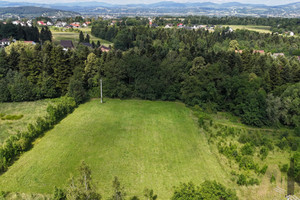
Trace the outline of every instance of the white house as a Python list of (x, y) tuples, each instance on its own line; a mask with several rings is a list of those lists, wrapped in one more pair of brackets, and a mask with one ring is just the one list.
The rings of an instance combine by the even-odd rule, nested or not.
[(18, 21), (13, 21), (12, 24), (17, 25), (19, 25), (21, 22), (17, 20)]
[(173, 24), (168, 24), (164, 27), (167, 28), (173, 28)]
[(32, 20), (29, 20), (26, 22), (27, 26), (32, 27)]
[(290, 36), (294, 36), (294, 32), (290, 32), (289, 34)]
[(49, 21), (47, 22), (47, 26), (53, 26), (53, 23)]
[(1, 40), (0, 41), (0, 47), (5, 47), (10, 45), (11, 43), (17, 41), (14, 39), (12, 40), (5, 38)]

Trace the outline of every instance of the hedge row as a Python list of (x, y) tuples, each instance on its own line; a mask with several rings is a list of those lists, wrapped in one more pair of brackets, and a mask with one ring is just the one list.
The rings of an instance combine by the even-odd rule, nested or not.
[(39, 117), (34, 124), (28, 124), (28, 130), (24, 132), (16, 134), (17, 135), (11, 135), (3, 144), (0, 148), (0, 173), (5, 172), (10, 165), (12, 165), (15, 160), (23, 153), (29, 150), (32, 146), (32, 142), (37, 138), (43, 135), (47, 131), (51, 129), (59, 122), (70, 113), (72, 113), (76, 106), (76, 103), (74, 99), (69, 97), (63, 97), (58, 99), (56, 105), (48, 105), (47, 110), (47, 115), (43, 118)]

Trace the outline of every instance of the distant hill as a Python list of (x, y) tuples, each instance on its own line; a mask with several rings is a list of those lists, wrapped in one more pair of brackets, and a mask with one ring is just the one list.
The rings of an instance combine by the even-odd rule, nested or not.
[[(60, 3), (56, 3), (42, 4), (34, 3), (16, 2), (0, 1), (0, 7), (13, 7), (17, 6), (21, 7), (26, 6), (26, 7), (31, 6), (49, 8), (61, 10), (65, 10), (63, 15), (71, 15), (75, 13), (66, 13), (66, 11), (76, 12), (81, 14), (94, 15), (104, 14), (106, 15), (125, 16), (140, 15), (138, 16), (167, 15), (181, 16), (188, 15), (199, 15), (222, 16), (249, 16), (258, 17), (262, 16), (267, 17), (300, 17), (300, 2), (276, 6), (268, 6), (264, 4), (248, 4), (237, 2), (229, 2), (220, 4), (209, 2), (194, 2), (180, 3), (172, 1), (164, 1), (148, 4), (117, 4), (100, 2), (96, 1)], [(58, 11), (53, 11), (49, 11), (33, 13), (37, 15), (43, 13), (54, 13)], [(22, 8), (18, 8), (17, 10), (22, 10)]]
[(22, 6), (20, 7), (4, 7), (0, 8), (0, 15), (4, 17), (5, 16), (11, 16), (28, 17), (47, 16), (51, 16), (64, 17), (80, 15), (80, 13), (75, 12), (71, 11), (67, 11), (56, 9), (42, 7), (28, 6)]
[(182, 3), (171, 1), (163, 1), (155, 3), (147, 4), (130, 4), (126, 5), (114, 4), (93, 1), (91, 2), (84, 2), (70, 3), (52, 4), (47, 6), (55, 8), (79, 12), (83, 14), (96, 15), (100, 14), (111, 15), (123, 16), (134, 15), (144, 16), (171, 15), (177, 16), (192, 15), (199, 15), (222, 16), (233, 16), (274, 17), (300, 17), (300, 2), (291, 4), (276, 6), (268, 6), (264, 4), (248, 4), (236, 2), (229, 2), (220, 4), (216, 3), (208, 2), (193, 2)]

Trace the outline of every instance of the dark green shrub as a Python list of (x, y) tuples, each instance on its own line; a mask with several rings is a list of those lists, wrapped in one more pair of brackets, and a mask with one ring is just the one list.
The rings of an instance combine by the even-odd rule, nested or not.
[(255, 150), (253, 145), (249, 143), (246, 143), (241, 149), (242, 156), (243, 155), (253, 155)]
[(256, 169), (257, 167), (257, 166), (254, 162), (252, 157), (248, 156), (243, 156), (245, 157), (242, 157), (239, 163), (239, 167), (242, 169), (248, 170), (252, 169)]
[(292, 151), (298, 151), (296, 150), (300, 149), (300, 137), (289, 137), (288, 139), (289, 145)]
[(299, 137), (300, 137), (300, 125), (298, 125), (294, 130), (295, 135)]
[(290, 166), (288, 173), (289, 175), (294, 177), (296, 182), (300, 183), (300, 153), (299, 151), (295, 153), (291, 159), (294, 163), (294, 167), (292, 169)]
[(65, 191), (59, 188), (55, 187), (54, 190), (53, 196), (53, 200), (65, 200), (67, 199)]
[(274, 175), (272, 173), (272, 177), (270, 179), (271, 184), (272, 183), (276, 182), (276, 179)]
[(265, 174), (268, 168), (268, 165), (264, 165), (260, 171), (259, 173), (263, 175)]
[(172, 200), (208, 200), (213, 199), (232, 200), (236, 200), (238, 199), (234, 191), (228, 189), (215, 181), (205, 181), (205, 182), (200, 185), (201, 186), (195, 186), (191, 181), (187, 184), (184, 183), (177, 187), (175, 187), (175, 190), (171, 199)]
[(0, 102), (6, 102), (10, 101), (10, 91), (9, 93), (8, 85), (6, 79), (0, 79)]
[(260, 150), (260, 155), (262, 160), (263, 160), (268, 156), (269, 150), (267, 147), (263, 146)]
[(250, 178), (247, 176), (243, 174), (242, 174), (238, 175), (238, 177), (237, 184), (242, 186), (243, 185), (247, 186), (250, 185), (259, 185), (259, 180), (255, 178)]
[(204, 117), (200, 116), (198, 118), (198, 123), (199, 127), (202, 127), (204, 124)]
[(277, 144), (277, 145), (281, 150), (286, 149), (289, 145), (289, 144), (286, 138), (284, 136)]
[(239, 162), (241, 158), (241, 157), (238, 152), (237, 147), (237, 145), (232, 145), (230, 142), (229, 146), (225, 145), (222, 145), (222, 143), (218, 143), (218, 148), (219, 152), (227, 157), (227, 158), (232, 159), (233, 159)]
[(256, 178), (250, 178), (247, 183), (247, 185), (259, 185), (259, 180)]
[(2, 191), (0, 191), (0, 197), (5, 199), (8, 194), (8, 192)]
[(15, 73), (12, 80), (9, 81), (8, 87), (10, 94), (11, 100), (14, 101), (19, 102), (24, 101), (33, 100), (35, 95), (33, 94), (32, 90), (32, 86), (28, 80), (22, 75), (18, 73)]
[(3, 120), (18, 120), (24, 117), (22, 116), (24, 115), (7, 115), (3, 117), (0, 118)]
[(241, 174), (239, 175), (238, 176), (237, 184), (240, 185), (247, 185), (247, 179), (245, 175)]
[(56, 89), (56, 84), (55, 80), (51, 77), (44, 78), (44, 81), (42, 82), (41, 91), (41, 96), (48, 98), (51, 98), (58, 97), (59, 94)]
[(85, 89), (84, 89), (82, 81), (74, 79), (71, 79), (69, 83), (68, 90), (68, 96), (73, 97), (75, 100), (77, 104), (79, 104), (85, 101), (87, 97), (87, 95)]
[(286, 173), (288, 172), (289, 166), (288, 164), (285, 164), (281, 166), (280, 169), (281, 172)]
[(131, 200), (141, 200), (136, 196), (134, 196), (129, 199)]

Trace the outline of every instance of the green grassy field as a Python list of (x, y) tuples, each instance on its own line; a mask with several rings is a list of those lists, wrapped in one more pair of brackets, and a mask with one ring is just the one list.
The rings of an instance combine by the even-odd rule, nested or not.
[(118, 176), (121, 182), (125, 187), (128, 194), (141, 196), (145, 187), (152, 188), (158, 195), (160, 199), (168, 199), (173, 191), (173, 187), (182, 182), (192, 181), (198, 185), (205, 180), (216, 180), (228, 186), (231, 184), (228, 172), (220, 165), (217, 157), (211, 150), (205, 135), (199, 129), (190, 110), (181, 103), (141, 101), (137, 100), (109, 100), (104, 104), (100, 104), (98, 99), (82, 105), (41, 139), (35, 142), (34, 148), (25, 154), (5, 173), (0, 178), (0, 189), (9, 191), (31, 193), (52, 193), (54, 186), (62, 187), (66, 185), (71, 174), (76, 174), (77, 168), (83, 159), (91, 166), (93, 177), (99, 191), (104, 197), (108, 197), (112, 191), (112, 181), (114, 176)]
[[(59, 31), (51, 29), (52, 34), (54, 43), (59, 44), (60, 42), (60, 40), (71, 40), (76, 43), (74, 44), (76, 45), (79, 40), (79, 33), (77, 32), (75, 32)], [(86, 33), (90, 35), (90, 39), (91, 43), (93, 40), (96, 44), (98, 40), (99, 40), (102, 45), (107, 45), (105, 46), (113, 45), (111, 42), (95, 37), (91, 35), (91, 29), (89, 28), (80, 28), (79, 30), (83, 31), (84, 34), (86, 34)]]
[(35, 121), (39, 116), (41, 117), (45, 115), (47, 106), (51, 101), (52, 100), (39, 100), (41, 101), (29, 102), (24, 102), (4, 103), (0, 103), (0, 112), (1, 114), (10, 115), (24, 115), (22, 119), (16, 120), (1, 120), (1, 117), (0, 120), (0, 143), (1, 143), (11, 134), (16, 134), (17, 131), (23, 131), (27, 129), (27, 124), (35, 122)]
[[(105, 199), (112, 194), (112, 181), (114, 176), (118, 176), (121, 182), (125, 187), (128, 196), (136, 195), (142, 197), (144, 188), (152, 188), (162, 200), (169, 199), (173, 192), (173, 186), (177, 186), (181, 182), (192, 181), (198, 185), (205, 180), (215, 180), (236, 191), (240, 199), (256, 200), (261, 199), (284, 199), (284, 193), (277, 193), (278, 187), (282, 191), (287, 189), (287, 174), (280, 172), (279, 165), (289, 163), (290, 152), (281, 150), (277, 147), (272, 151), (264, 161), (259, 158), (259, 147), (253, 157), (260, 167), (267, 163), (268, 167), (266, 174), (257, 176), (260, 182), (258, 186), (237, 186), (235, 176), (231, 175), (232, 169), (238, 173), (246, 173), (239, 169), (239, 165), (218, 152), (217, 143), (222, 138), (214, 138), (213, 142), (208, 143), (209, 131), (215, 134), (221, 129), (213, 127), (223, 126), (246, 130), (259, 131), (272, 137), (282, 131), (289, 131), (284, 129), (277, 130), (269, 128), (254, 128), (241, 124), (238, 118), (227, 113), (208, 114), (213, 120), (213, 125), (208, 132), (198, 127), (198, 123), (190, 109), (185, 107), (183, 103), (171, 102), (131, 100), (117, 100), (109, 99), (105, 104), (100, 104), (100, 100), (96, 99), (79, 106), (75, 111), (42, 137), (35, 141), (33, 149), (23, 154), (20, 159), (11, 166), (8, 171), (0, 176), (0, 190), (10, 191), (9, 199), (20, 199), (29, 198), (31, 193), (38, 194), (45, 194), (47, 198), (52, 193), (54, 186), (65, 188), (71, 175), (75, 175), (82, 160), (90, 165), (96, 187)], [(1, 106), (12, 109), (6, 110), (21, 110), (18, 106), (28, 107), (28, 113), (41, 113), (37, 105), (42, 106), (43, 101), (38, 101), (34, 106), (26, 103), (13, 103)], [(243, 145), (237, 142), (237, 137), (230, 136), (224, 140), (237, 144), (240, 149)], [(300, 186), (295, 184), (295, 194), (300, 197)], [(276, 179), (275, 183), (269, 183), (273, 174)], [(253, 171), (247, 171), (250, 176), (256, 177)], [(37, 200), (44, 197), (37, 195)]]
[(271, 27), (270, 26), (266, 26), (250, 25), (222, 25), (226, 27), (227, 26), (231, 27), (233, 30), (242, 29), (246, 29), (252, 31), (254, 31), (262, 33), (273, 33), (270, 31)]

